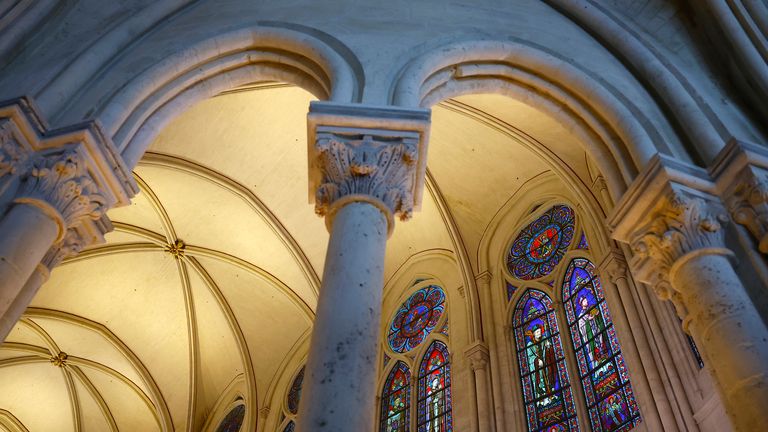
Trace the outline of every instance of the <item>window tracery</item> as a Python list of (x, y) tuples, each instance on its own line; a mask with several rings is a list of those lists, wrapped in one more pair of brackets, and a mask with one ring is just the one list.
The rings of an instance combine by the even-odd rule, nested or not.
[(245, 404), (238, 404), (229, 411), (219, 424), (215, 432), (240, 432), (245, 416)]
[(384, 357), (390, 360), (385, 363), (387, 374), (381, 389), (379, 428), (381, 432), (453, 432), (450, 359), (448, 346), (449, 324), (446, 308), (446, 295), (441, 287), (421, 278), (410, 287), (417, 289), (398, 308), (389, 326)]
[[(510, 302), (517, 298), (513, 311), (512, 335), (518, 360), (523, 399), (529, 431), (571, 430), (578, 431), (580, 426), (572, 389), (581, 387), (591, 430), (598, 432), (626, 431), (632, 429), (641, 419), (630, 381), (596, 268), (587, 257), (591, 252), (586, 233), (580, 230), (578, 242), (573, 242), (577, 229), (575, 214), (568, 206), (560, 204), (551, 207), (522, 229), (514, 239), (507, 255), (508, 280), (505, 284), (505, 293)], [(561, 341), (558, 321), (565, 318), (565, 333), (565, 344)], [(579, 380), (570, 382), (568, 371)], [(551, 301), (553, 297), (562, 299), (562, 303)], [(576, 365), (568, 364), (575, 358)]]

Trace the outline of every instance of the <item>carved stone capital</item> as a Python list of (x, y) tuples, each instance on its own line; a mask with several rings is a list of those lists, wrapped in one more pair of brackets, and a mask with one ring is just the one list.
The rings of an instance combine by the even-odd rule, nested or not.
[(311, 104), (308, 118), (309, 130), (310, 202), (314, 201), (316, 212), (330, 222), (336, 210), (349, 202), (362, 201), (369, 202), (380, 208), (387, 216), (391, 231), (393, 215), (406, 221), (420, 206), (426, 168), (426, 150), (429, 121), (429, 111), (316, 102)]
[(600, 270), (600, 274), (605, 276), (610, 282), (615, 284), (621, 279), (627, 279), (627, 263), (623, 254), (619, 250), (613, 249), (608, 252), (599, 265)]
[(43, 258), (42, 263), (50, 271), (61, 263), (64, 259), (72, 257), (78, 254), (86, 245), (87, 240), (83, 238), (82, 234), (73, 228), (68, 230), (63, 240), (53, 245)]
[(40, 208), (55, 220), (59, 227), (59, 235), (57, 242), (63, 240), (68, 229), (86, 218), (94, 220), (100, 219), (106, 211), (107, 200), (100, 192), (98, 187), (87, 171), (85, 162), (78, 152), (70, 150), (66, 150), (60, 153), (55, 153), (36, 156), (28, 173), (25, 175), (14, 202), (32, 205)]
[(477, 342), (465, 350), (465, 356), (469, 361), (471, 369), (474, 371), (486, 369), (488, 365), (490, 360), (488, 347), (481, 342)]
[(648, 284), (660, 298), (674, 301), (680, 314), (682, 310), (681, 297), (674, 291), (685, 287), (675, 287), (671, 284), (670, 273), (675, 265), (682, 262), (693, 253), (708, 253), (729, 254), (724, 245), (723, 225), (728, 221), (726, 212), (719, 199), (713, 195), (715, 187), (704, 170), (661, 155), (656, 155), (618, 203), (610, 219), (614, 239), (629, 244), (633, 253), (629, 263), (635, 277), (638, 281)]
[(710, 169), (711, 174), (715, 178), (718, 191), (734, 221), (739, 224), (744, 226), (755, 239), (757, 243), (757, 248), (761, 253), (768, 254), (768, 149), (761, 146), (732, 139), (718, 156)]
[[(90, 123), (48, 132), (28, 99), (19, 99), (0, 106), (0, 208), (5, 201), (37, 206), (59, 226), (54, 248), (63, 246), (63, 250), (69, 250), (67, 237), (74, 228), (84, 245), (103, 241), (103, 234), (112, 228), (104, 213), (114, 206), (127, 205), (138, 190), (129, 169), (125, 165), (111, 141), (104, 135), (95, 123)], [(51, 258), (50, 263), (57, 262), (60, 258)]]

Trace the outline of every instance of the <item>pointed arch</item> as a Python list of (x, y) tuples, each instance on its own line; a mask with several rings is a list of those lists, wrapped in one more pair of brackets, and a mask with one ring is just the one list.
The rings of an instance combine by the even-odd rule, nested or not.
[(389, 374), (382, 391), (381, 402), (380, 432), (408, 432), (410, 429), (410, 414), (411, 372), (407, 365), (402, 361), (398, 361), (393, 367)]
[(597, 432), (611, 432), (619, 430), (628, 430), (641, 421), (628, 373), (603, 292), (594, 264), (585, 258), (573, 258), (568, 266), (563, 281), (562, 294), (581, 381), (593, 430)]
[(426, 351), (422, 359), (419, 369), (418, 394), (418, 408), (417, 431), (448, 432), (453, 431), (450, 359), (448, 348), (442, 341), (434, 340)]
[(552, 300), (544, 292), (534, 289), (528, 289), (517, 302), (513, 317), (513, 330), (523, 391), (523, 395), (528, 431), (533, 432), (548, 430), (578, 431), (579, 427), (569, 379), (555, 311), (552, 305)]

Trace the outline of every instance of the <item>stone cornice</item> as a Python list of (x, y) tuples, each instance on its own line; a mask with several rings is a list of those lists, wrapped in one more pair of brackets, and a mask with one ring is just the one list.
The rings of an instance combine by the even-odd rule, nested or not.
[(23, 98), (0, 103), (0, 199), (13, 195), (13, 200), (39, 207), (53, 218), (59, 226), (58, 243), (63, 242), (73, 229), (86, 245), (102, 241), (103, 235), (112, 227), (104, 213), (110, 208), (129, 204), (131, 197), (137, 193), (138, 189), (129, 169), (125, 165), (111, 141), (103, 134), (96, 123), (91, 122), (51, 131), (45, 130), (45, 126), (29, 100)]
[(754, 237), (757, 243), (757, 248), (763, 253), (768, 253), (768, 148), (750, 143), (731, 139), (715, 160), (709, 171), (715, 181), (718, 194), (723, 198), (728, 210), (735, 222), (744, 226)]
[(318, 214), (326, 216), (329, 223), (336, 209), (349, 202), (367, 201), (382, 209), (387, 216), (391, 232), (392, 226), (391, 216), (398, 215), (402, 221), (408, 219), (414, 210), (420, 209), (425, 179), (427, 142), (430, 122), (430, 111), (422, 109), (409, 109), (323, 102), (312, 102), (308, 116), (309, 196), (310, 203), (314, 203)]

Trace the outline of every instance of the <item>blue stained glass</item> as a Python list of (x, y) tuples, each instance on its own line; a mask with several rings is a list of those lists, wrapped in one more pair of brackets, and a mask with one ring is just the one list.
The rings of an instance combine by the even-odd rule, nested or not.
[(298, 412), (299, 405), (304, 376), (305, 368), (306, 367), (302, 367), (294, 379), (290, 388), (287, 399), (287, 403), (289, 411), (293, 414), (297, 414)]
[(447, 346), (439, 341), (433, 341), (422, 360), (419, 370), (418, 405), (418, 415), (417, 428), (418, 432), (453, 432), (452, 413), (451, 380), (449, 357)]
[(513, 242), (507, 257), (507, 265), (510, 272), (519, 279), (530, 280), (541, 278), (551, 273), (563, 257), (574, 236), (575, 215), (570, 207), (563, 205), (555, 205), (535, 220), (522, 229), (520, 233)]
[(522, 383), (528, 430), (532, 432), (543, 431), (579, 431), (575, 409), (554, 310), (550, 298), (541, 291), (530, 289), (521, 297), (516, 306), (513, 318), (513, 326)]
[(508, 301), (510, 301), (512, 298), (517, 289), (518, 288), (514, 285), (508, 282), (506, 282), (506, 288)]
[(445, 309), (445, 294), (439, 286), (431, 285), (417, 291), (406, 300), (398, 310), (389, 327), (388, 343), (393, 351), (400, 353), (408, 352), (419, 345), (436, 326)]
[(411, 376), (410, 371), (403, 361), (398, 361), (392, 369), (385, 383), (381, 400), (381, 417), (380, 432), (406, 432), (410, 430), (410, 384)]
[(585, 250), (589, 249), (589, 246), (585, 233), (582, 233), (581, 238), (577, 246), (577, 249), (581, 249)]
[(215, 432), (240, 432), (244, 420), (245, 414), (245, 405), (239, 404), (230, 410), (225, 417), (220, 423)]
[(563, 294), (567, 317), (584, 391), (593, 430), (599, 432), (611, 432), (629, 430), (641, 421), (639, 412), (632, 390), (627, 371), (604, 296), (601, 284), (594, 265), (588, 259), (576, 258), (571, 261), (566, 271), (563, 283)]

